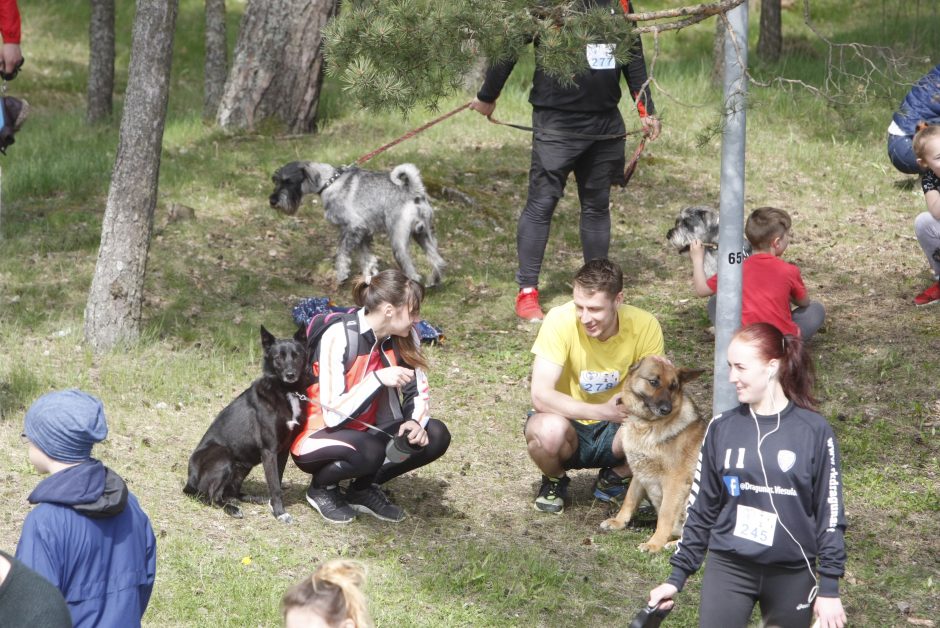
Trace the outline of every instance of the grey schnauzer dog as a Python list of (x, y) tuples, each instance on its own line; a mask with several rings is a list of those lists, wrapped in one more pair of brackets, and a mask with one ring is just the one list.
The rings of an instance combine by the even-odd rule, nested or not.
[(351, 259), (356, 254), (363, 276), (370, 277), (379, 271), (378, 262), (370, 249), (374, 234), (383, 230), (388, 234), (395, 260), (406, 275), (417, 282), (423, 281), (409, 253), (410, 239), (414, 239), (424, 251), (432, 268), (427, 286), (433, 286), (441, 281), (446, 263), (439, 254), (433, 228), (433, 210), (418, 170), (413, 164), (401, 164), (389, 172), (368, 171), (354, 166), (338, 169), (323, 163), (297, 161), (286, 164), (275, 171), (272, 177), (275, 189), (268, 199), (272, 207), (288, 214), (296, 213), (304, 195), (315, 193), (320, 195), (324, 206), (326, 219), (341, 230), (335, 265), (336, 281), (341, 284), (349, 278)]
[[(705, 247), (704, 267), (705, 275), (709, 277), (717, 273), (717, 256), (719, 232), (719, 212), (709, 206), (693, 206), (681, 209), (675, 221), (675, 226), (668, 231), (666, 235), (668, 242), (674, 246), (680, 254), (688, 252), (691, 242), (696, 239), (702, 242)], [(743, 244), (744, 253), (745, 257), (749, 256), (752, 250), (749, 242), (745, 238)]]

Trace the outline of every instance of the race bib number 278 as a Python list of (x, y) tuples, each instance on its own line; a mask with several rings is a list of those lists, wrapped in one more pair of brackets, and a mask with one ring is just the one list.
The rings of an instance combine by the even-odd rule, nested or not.
[(597, 393), (607, 391), (617, 386), (620, 380), (618, 371), (609, 371), (605, 372), (591, 371), (581, 371), (579, 379), (580, 388), (588, 393)]

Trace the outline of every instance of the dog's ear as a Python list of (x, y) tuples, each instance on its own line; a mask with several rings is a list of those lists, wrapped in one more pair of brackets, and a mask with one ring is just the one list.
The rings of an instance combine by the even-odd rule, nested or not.
[(293, 336), (294, 340), (302, 344), (306, 343), (307, 336), (306, 331), (306, 326), (301, 325), (297, 330)]
[(304, 177), (304, 182), (310, 185), (312, 190), (317, 190), (322, 186), (321, 179), (321, 175), (318, 169), (311, 167), (311, 163), (306, 163), (302, 168), (302, 173)]
[(694, 380), (701, 376), (705, 371), (702, 369), (693, 369), (681, 368), (678, 372), (678, 379), (683, 386), (686, 383)]
[(276, 338), (262, 325), (260, 327), (260, 331), (262, 346), (266, 349), (268, 348), (276, 342)]

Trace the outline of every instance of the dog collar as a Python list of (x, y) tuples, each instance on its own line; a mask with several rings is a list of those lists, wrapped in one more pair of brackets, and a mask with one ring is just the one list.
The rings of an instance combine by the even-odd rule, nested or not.
[(317, 192), (317, 194), (321, 194), (325, 190), (331, 185), (346, 171), (347, 167), (346, 166), (334, 169), (334, 172), (331, 176), (326, 182)]

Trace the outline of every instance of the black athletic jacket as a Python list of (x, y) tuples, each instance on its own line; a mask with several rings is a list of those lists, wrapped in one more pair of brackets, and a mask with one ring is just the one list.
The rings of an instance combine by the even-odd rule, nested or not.
[[(779, 428), (771, 434), (778, 422), (777, 415), (756, 417), (763, 440), (760, 450), (766, 475), (765, 482), (757, 447), (758, 431), (746, 403), (711, 420), (703, 443), (687, 509), (688, 516), (677, 550), (670, 560), (673, 570), (668, 582), (681, 589), (686, 579), (700, 567), (707, 549), (738, 557), (757, 564), (805, 567), (801, 546), (811, 564), (818, 559), (819, 596), (838, 597), (838, 580), (843, 574), (846, 557), (843, 534), (846, 526), (843, 505), (840, 455), (831, 426), (817, 413), (795, 406), (791, 402), (780, 415)], [(749, 534), (761, 535), (737, 525), (739, 507), (749, 507), (773, 515), (775, 506), (778, 517), (772, 539), (762, 538), (768, 545), (745, 537)]]
[[(605, 70), (590, 70), (576, 78), (575, 85), (563, 86), (536, 66), (529, 101), (534, 107), (576, 112), (607, 112), (618, 107), (621, 98), (620, 73), (624, 74), (633, 99), (643, 89), (638, 108), (641, 115), (654, 114), (655, 110), (649, 87), (642, 88), (648, 78), (641, 39), (637, 36), (631, 49), (631, 58), (627, 65)], [(515, 65), (515, 60), (499, 63), (488, 68), (483, 85), (476, 96), (479, 100), (485, 102), (495, 102)], [(594, 4), (603, 7), (612, 5), (612, 0), (595, 0)], [(613, 9), (619, 13), (619, 2)]]

